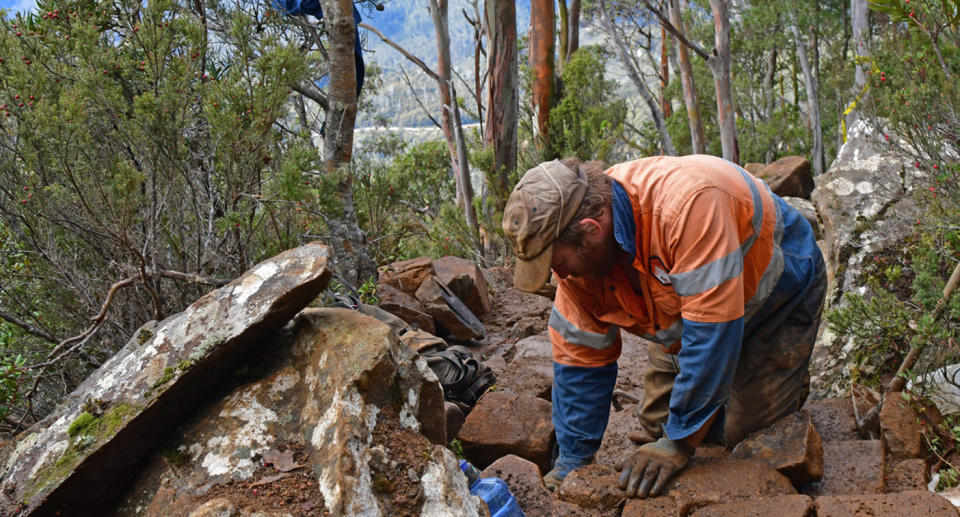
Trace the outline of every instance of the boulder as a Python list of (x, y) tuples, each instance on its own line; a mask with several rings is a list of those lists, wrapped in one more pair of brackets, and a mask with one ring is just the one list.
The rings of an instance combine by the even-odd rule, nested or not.
[(766, 163), (752, 162), (747, 163), (743, 164), (743, 168), (752, 175), (759, 177), (762, 170), (766, 167)]
[(929, 472), (925, 460), (918, 458), (908, 458), (910, 459), (894, 460), (887, 463), (885, 482), (885, 492), (899, 492), (915, 490), (925, 490), (929, 481)]
[(486, 393), (469, 414), (457, 437), (462, 442), (464, 455), (479, 468), (485, 468), (502, 456), (513, 454), (534, 462), (543, 473), (551, 469), (551, 453), (553, 430), (550, 402), (529, 395), (516, 393), (505, 390), (495, 390)]
[(484, 332), (484, 327), (482, 323), (436, 276), (430, 276), (422, 282), (414, 295), (423, 305), (425, 310), (434, 320), (438, 328), (438, 333), (442, 335), (448, 335), (454, 339), (461, 341), (483, 338)]
[(958, 512), (948, 500), (932, 492), (926, 491), (910, 491), (893, 494), (869, 494), (819, 497), (815, 499), (816, 513), (817, 517), (845, 517), (864, 516), (868, 515), (872, 517), (900, 517), (905, 515), (926, 516), (957, 516)]
[[(883, 143), (883, 131), (870, 127), (862, 120), (851, 127), (848, 140), (842, 147), (828, 171), (815, 179), (816, 187), (811, 196), (822, 223), (825, 259), (831, 286), (826, 301), (835, 307), (844, 305), (843, 293), (869, 295), (871, 287), (861, 279), (864, 266), (884, 254), (899, 258), (902, 241), (915, 231), (919, 211), (913, 193), (920, 186), (921, 175), (911, 162), (894, 154), (889, 143)], [(823, 395), (840, 393), (849, 383), (849, 362), (857, 344), (852, 337), (840, 338), (828, 329), (823, 332), (814, 352), (811, 367), (811, 393)]]
[(436, 274), (432, 260), (427, 257), (419, 257), (413, 259), (395, 262), (379, 268), (378, 291), (382, 285), (389, 285), (413, 297), (424, 279)]
[(444, 404), (446, 428), (446, 436), (451, 437), (455, 437), (465, 422), (465, 416), (463, 412), (457, 404), (446, 400)]
[(759, 176), (766, 181), (773, 192), (781, 197), (788, 196), (809, 199), (815, 186), (810, 163), (806, 158), (799, 156), (785, 156), (766, 166), (760, 171)]
[(10, 455), (4, 458), (0, 484), (0, 513), (7, 514), (22, 508), (26, 513), (51, 514), (81, 507), (93, 510), (113, 498), (150, 448), (204, 400), (202, 395), (209, 393), (246, 358), (250, 351), (268, 341), (271, 335), (324, 290), (331, 274), (327, 266), (328, 248), (317, 242), (286, 251), (257, 265), (232, 282), (205, 295), (183, 311), (160, 322), (148, 323), (119, 351), (90, 376), (47, 417), (22, 434)]
[(425, 312), (423, 305), (414, 297), (388, 284), (378, 284), (377, 293), (380, 300), (379, 306), (384, 310), (400, 318), (408, 324), (431, 334), (435, 334), (436, 330), (433, 318)]
[(769, 516), (786, 517), (807, 517), (813, 513), (813, 500), (807, 495), (783, 495), (774, 497), (766, 497), (751, 501), (741, 501), (711, 505), (693, 512), (690, 517), (765, 517)]
[(823, 451), (821, 437), (814, 426), (809, 413), (804, 410), (787, 416), (770, 426), (752, 434), (738, 444), (731, 453), (731, 458), (754, 459), (768, 464), (789, 478), (796, 488), (808, 483), (820, 480), (823, 474)]
[(165, 447), (151, 455), (114, 513), (121, 515), (176, 515), (217, 498), (225, 499), (247, 514), (244, 507), (263, 514), (350, 515), (481, 515), (482, 502), (470, 494), (453, 452), (425, 438), (425, 422), (443, 422), (443, 403), (438, 381), (421, 357), (400, 343), (388, 326), (358, 312), (341, 309), (307, 309), (253, 357), (248, 370), (232, 389), (217, 398), (213, 404), (182, 425), (168, 440)]
[(821, 481), (805, 486), (803, 492), (815, 496), (830, 495), (863, 494), (876, 494), (883, 493), (885, 488), (884, 482), (885, 466), (883, 448), (880, 440), (858, 440), (854, 441), (827, 442), (823, 444), (824, 454), (823, 459), (824, 469)]
[(628, 499), (622, 511), (621, 517), (677, 517), (681, 515), (677, 510), (677, 506), (669, 494), (650, 499)]
[(859, 439), (851, 400), (847, 398), (830, 398), (818, 400), (808, 400), (803, 408), (810, 413), (812, 420), (824, 443), (838, 441), (849, 441)]
[(498, 386), (512, 391), (537, 397), (550, 401), (553, 377), (552, 345), (548, 337), (544, 334), (539, 334), (518, 341), (512, 348), (512, 359), (498, 378)]
[(511, 492), (516, 498), (519, 505), (527, 517), (553, 517), (553, 498), (543, 482), (541, 474), (537, 465), (525, 459), (515, 455), (507, 455), (495, 461), (481, 472), (481, 477), (498, 477), (506, 482)]
[[(642, 509), (651, 509), (651, 515), (689, 515), (693, 510), (712, 504), (740, 501), (752, 501), (762, 497), (767, 497), (797, 494), (795, 490), (788, 479), (768, 465), (757, 461), (718, 457), (712, 458), (700, 458), (695, 456), (686, 467), (669, 482), (665, 488), (665, 494), (649, 499)], [(673, 505), (673, 512), (661, 513), (664, 507), (669, 507), (671, 501)], [(642, 515), (633, 511), (628, 514), (625, 507), (623, 515)]]
[(558, 490), (558, 496), (561, 500), (575, 504), (583, 508), (595, 509), (599, 511), (617, 509), (625, 502), (626, 498), (624, 491), (620, 489), (618, 484), (619, 473), (609, 466), (598, 464), (591, 464), (573, 470), (566, 477)]
[(823, 238), (823, 233), (817, 216), (816, 209), (812, 202), (808, 199), (799, 197), (785, 196), (783, 198), (786, 203), (795, 209), (806, 219), (813, 229), (815, 238), (819, 240)]
[(492, 305), (490, 300), (488, 284), (480, 268), (473, 261), (453, 256), (447, 256), (433, 261), (437, 276), (445, 283), (456, 296), (460, 298), (469, 309), (477, 316), (482, 316), (491, 311)]
[(887, 396), (880, 413), (881, 438), (890, 457), (897, 458), (915, 458), (920, 456), (923, 448), (923, 439), (921, 426), (916, 415), (908, 403), (901, 398), (899, 393), (892, 393)]

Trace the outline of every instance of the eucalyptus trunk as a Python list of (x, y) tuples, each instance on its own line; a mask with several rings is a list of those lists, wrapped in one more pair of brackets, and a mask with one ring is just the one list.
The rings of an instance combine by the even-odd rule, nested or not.
[(715, 27), (715, 48), (708, 62), (714, 77), (717, 107), (718, 125), (720, 130), (723, 159), (739, 164), (739, 153), (737, 144), (735, 114), (731, 82), (730, 26), (726, 0), (709, 0)]
[[(675, 47), (679, 56), (679, 67), (684, 98), (691, 136), (692, 153), (703, 154), (706, 149), (704, 128), (699, 109), (692, 66), (687, 45), (677, 43)], [(671, 23), (680, 34), (684, 34), (684, 26), (680, 9), (679, 0), (669, 0), (670, 4), (669, 14)]]
[(488, 55), (488, 71), (489, 75), (486, 120), (484, 142), (486, 146), (492, 146), (493, 152), (492, 190), (494, 195), (496, 211), (502, 211), (509, 193), (509, 176), (517, 167), (517, 131), (519, 100), (517, 31), (515, 4), (513, 0), (486, 0), (485, 9), (486, 23), (489, 46)]

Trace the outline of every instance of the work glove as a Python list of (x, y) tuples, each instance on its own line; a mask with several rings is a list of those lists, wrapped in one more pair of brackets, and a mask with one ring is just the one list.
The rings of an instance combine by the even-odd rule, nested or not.
[(671, 440), (665, 437), (661, 437), (656, 441), (642, 445), (630, 456), (626, 458), (620, 465), (621, 475), (619, 479), (619, 487), (625, 491), (627, 497), (637, 497), (642, 498), (659, 495), (666, 483), (671, 479), (673, 475), (684, 467), (693, 453), (694, 448), (680, 441)]

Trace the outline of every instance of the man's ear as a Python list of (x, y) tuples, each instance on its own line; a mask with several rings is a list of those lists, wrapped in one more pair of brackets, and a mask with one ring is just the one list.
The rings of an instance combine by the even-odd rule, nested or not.
[(591, 218), (584, 218), (579, 221), (580, 226), (584, 229), (587, 234), (592, 235), (596, 235), (602, 232), (602, 228), (601, 224), (598, 220)]

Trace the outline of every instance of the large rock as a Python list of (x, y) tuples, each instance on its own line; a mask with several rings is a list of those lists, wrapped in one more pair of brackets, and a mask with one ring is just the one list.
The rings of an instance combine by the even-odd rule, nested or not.
[(731, 457), (735, 458), (759, 460), (770, 465), (789, 478), (796, 488), (808, 483), (820, 480), (823, 474), (823, 449), (820, 435), (817, 431), (808, 412), (802, 411), (784, 417), (773, 425), (752, 434), (738, 444), (732, 452)]
[(438, 332), (460, 341), (482, 338), (484, 334), (484, 327), (481, 321), (436, 276), (425, 278), (414, 295), (423, 305), (426, 312), (432, 316), (438, 328)]
[(391, 263), (378, 269), (379, 276), (378, 285), (389, 285), (413, 297), (424, 279), (436, 274), (432, 260), (427, 257), (419, 257), (413, 259)]
[(483, 316), (492, 310), (492, 304), (490, 300), (488, 284), (480, 268), (473, 261), (453, 256), (446, 256), (432, 262), (437, 275), (464, 303), (476, 316)]
[(742, 501), (712, 505), (693, 512), (690, 517), (765, 517), (769, 516), (786, 517), (807, 517), (813, 513), (813, 501), (809, 496), (801, 495), (785, 495), (781, 496), (770, 497), (749, 501)]
[(618, 487), (619, 473), (609, 466), (598, 464), (591, 464), (576, 469), (569, 473), (558, 490), (558, 496), (561, 500), (576, 504), (581, 507), (594, 509), (601, 512), (617, 509), (626, 501), (625, 492)]
[[(634, 507), (629, 514), (625, 508), (623, 516), (632, 516), (643, 515), (642, 510), (648, 510), (653, 515), (689, 515), (693, 510), (712, 504), (749, 500), (765, 497), (796, 494), (795, 490), (788, 479), (768, 465), (759, 461), (724, 458), (702, 458), (694, 457), (687, 466), (666, 485), (665, 494), (649, 499), (642, 505), (626, 505)], [(664, 509), (671, 507), (675, 508), (672, 512)]]
[(760, 171), (759, 176), (765, 180), (773, 192), (782, 197), (787, 196), (809, 199), (815, 186), (810, 163), (806, 158), (799, 156), (785, 156), (766, 166)]
[(93, 509), (113, 497), (141, 459), (170, 430), (245, 359), (250, 350), (262, 344), (324, 289), (331, 274), (327, 267), (328, 249), (320, 243), (310, 243), (262, 262), (231, 283), (204, 296), (182, 312), (157, 323), (148, 323), (115, 355), (90, 376), (50, 415), (21, 435), (12, 453), (4, 460), (0, 486), (0, 513), (9, 514), (21, 507), (26, 513), (49, 514), (82, 508)]
[(958, 513), (948, 500), (934, 493), (927, 491), (912, 491), (893, 494), (872, 495), (870, 494), (856, 495), (819, 497), (815, 499), (817, 517), (854, 517), (863, 516), (880, 517), (927, 516), (956, 517)]
[(881, 440), (855, 440), (857, 441), (824, 442), (824, 472), (820, 482), (813, 483), (804, 488), (804, 492), (814, 496), (857, 494), (884, 493), (885, 462)]
[(488, 391), (478, 402), (468, 416), (457, 437), (462, 442), (464, 454), (471, 462), (481, 468), (485, 468), (499, 458), (509, 454), (514, 454), (533, 462), (544, 474), (550, 470), (550, 456), (552, 443), (553, 427), (551, 416), (551, 404), (543, 399), (504, 390)]
[(910, 459), (896, 460), (887, 463), (885, 481), (885, 488), (886, 492), (899, 492), (915, 490), (924, 490), (929, 482), (929, 472), (925, 460), (920, 458), (908, 458)]
[(539, 334), (521, 340), (512, 346), (510, 353), (512, 359), (507, 365), (502, 374), (498, 376), (498, 386), (517, 392), (541, 398), (550, 402), (553, 377), (552, 345), (549, 338), (546, 334)]
[[(822, 222), (825, 258), (831, 287), (827, 297), (828, 304), (843, 305), (843, 293), (869, 294), (871, 288), (861, 279), (864, 266), (883, 253), (898, 257), (904, 239), (915, 231), (919, 211), (912, 192), (919, 187), (921, 176), (911, 162), (892, 154), (889, 144), (883, 144), (882, 131), (875, 130), (861, 120), (851, 128), (848, 139), (827, 172), (816, 178), (816, 187), (811, 197)], [(814, 351), (811, 368), (811, 391), (822, 396), (841, 393), (848, 384), (850, 357), (857, 345), (852, 338), (840, 339), (827, 328)]]
[(902, 399), (899, 393), (894, 393), (887, 396), (883, 404), (880, 414), (881, 437), (889, 455), (894, 458), (915, 458), (921, 455), (923, 444), (922, 429), (917, 417), (907, 402)]
[(481, 515), (479, 499), (471, 496), (453, 453), (424, 437), (424, 421), (442, 419), (443, 403), (438, 381), (423, 359), (403, 345), (385, 324), (357, 312), (341, 309), (306, 309), (250, 361), (251, 368), (237, 385), (177, 430), (163, 450), (153, 454), (115, 512), (119, 515), (173, 516), (221, 497), (239, 508), (252, 508), (254, 512), (303, 515)]
[(515, 455), (507, 455), (495, 461), (481, 472), (481, 477), (498, 477), (506, 482), (511, 492), (516, 498), (520, 507), (527, 517), (553, 517), (553, 498), (543, 482), (541, 473), (536, 465), (528, 460)]
[(851, 398), (829, 398), (820, 400), (808, 400), (803, 409), (811, 414), (812, 420), (821, 437), (823, 442), (848, 441), (859, 439)]
[(384, 310), (398, 317), (410, 325), (434, 335), (436, 331), (433, 317), (426, 313), (424, 307), (417, 299), (389, 284), (378, 284), (377, 293), (380, 300), (379, 306)]

